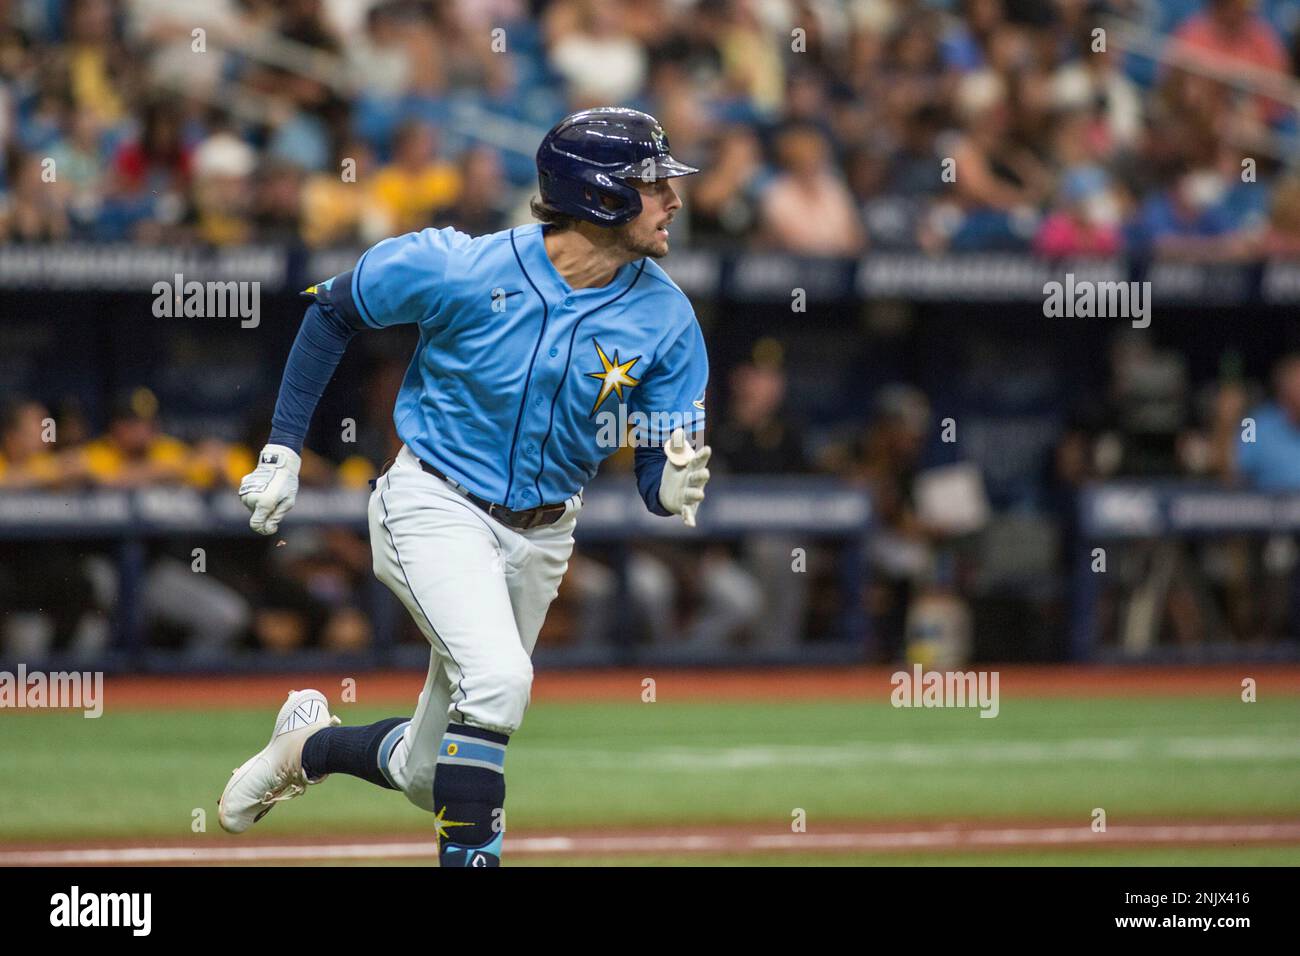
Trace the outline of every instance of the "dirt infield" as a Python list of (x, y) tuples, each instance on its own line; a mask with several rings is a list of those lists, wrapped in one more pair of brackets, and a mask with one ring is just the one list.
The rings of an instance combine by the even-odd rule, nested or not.
[[(1101, 834), (1075, 822), (969, 821), (821, 824), (802, 834), (756, 825), (535, 833), (511, 834), (508, 853), (531, 858), (610, 857), (662, 854), (687, 857), (693, 854), (735, 855), (798, 852), (830, 853), (859, 852), (937, 853), (957, 851), (990, 852), (1035, 849), (1144, 849), (1157, 847), (1252, 846), (1300, 846), (1300, 819), (1255, 819), (1230, 822), (1149, 820), (1113, 826)], [(366, 861), (436, 858), (436, 843), (427, 833), (407, 835), (351, 836), (330, 839), (285, 837), (277, 839), (197, 836), (189, 843), (124, 841), (0, 846), (0, 866), (189, 865)]]
[[(539, 671), (534, 684), (533, 701), (562, 702), (640, 700), (644, 678), (654, 678), (657, 701), (861, 699), (887, 699), (893, 668), (829, 668), (731, 669), (654, 669)], [(1255, 678), (1259, 694), (1300, 694), (1300, 665), (1244, 665), (1201, 667), (1159, 667), (1012, 666), (983, 665), (999, 673), (1000, 692), (1010, 697), (1087, 697), (1147, 695), (1239, 694), (1243, 678)], [(290, 687), (322, 687), (331, 696), (346, 676), (356, 680), (356, 701), (367, 704), (408, 703), (416, 699), (425, 679), (423, 673), (407, 671), (375, 671), (348, 675), (340, 673), (240, 676), (131, 676), (106, 678), (104, 698), (117, 708), (154, 709), (241, 708), (278, 703)]]

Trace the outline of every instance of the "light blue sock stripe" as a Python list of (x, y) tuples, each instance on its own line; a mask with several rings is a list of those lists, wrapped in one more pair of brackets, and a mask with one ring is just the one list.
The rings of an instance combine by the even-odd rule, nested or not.
[(486, 740), (449, 730), (444, 736), (444, 740), (450, 742), (454, 742), (458, 744), (467, 743), (499, 750), (504, 751), (506, 744), (499, 742)]
[(389, 774), (388, 763), (393, 749), (401, 738), (406, 729), (410, 724), (410, 720), (394, 727), (384, 738), (378, 751), (378, 766), (381, 773), (395, 789), (401, 789)]
[[(487, 745), (464, 738), (455, 741), (444, 738), (439, 753), (439, 762), (473, 761), (477, 764), (488, 763), (499, 769), (503, 769), (505, 756), (505, 747)], [(454, 754), (449, 751), (454, 747)]]

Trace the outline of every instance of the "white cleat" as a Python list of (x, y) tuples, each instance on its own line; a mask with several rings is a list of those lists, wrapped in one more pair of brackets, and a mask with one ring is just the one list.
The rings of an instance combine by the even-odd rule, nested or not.
[(326, 697), (318, 690), (290, 691), (277, 717), (273, 734), (267, 746), (234, 771), (219, 801), (219, 819), (221, 827), (230, 833), (242, 833), (269, 813), (276, 803), (291, 799), (305, 792), (306, 785), (321, 782), (325, 777), (309, 781), (302, 769), (301, 757), (307, 737), (321, 728), (340, 725), (340, 719), (330, 714)]

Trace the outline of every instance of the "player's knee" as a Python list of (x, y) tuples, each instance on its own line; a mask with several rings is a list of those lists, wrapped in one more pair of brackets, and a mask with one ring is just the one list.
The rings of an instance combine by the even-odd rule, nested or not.
[(530, 699), (533, 671), (531, 661), (521, 654), (521, 659), (500, 665), (482, 679), (481, 692), (472, 694), (470, 698), (459, 705), (467, 722), (509, 734), (514, 732), (521, 724)]
[(503, 669), (497, 680), (504, 710), (508, 717), (503, 724), (503, 730), (509, 734), (518, 728), (529, 703), (534, 673), (531, 661), (525, 657), (511, 667)]
[(531, 660), (525, 656), (511, 668), (506, 671), (505, 682), (511, 693), (516, 696), (521, 696), (526, 699), (529, 697), (534, 676), (534, 671)]

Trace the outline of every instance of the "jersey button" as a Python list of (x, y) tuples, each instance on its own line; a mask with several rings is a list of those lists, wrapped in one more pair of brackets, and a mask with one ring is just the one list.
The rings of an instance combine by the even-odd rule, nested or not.
[(570, 296), (563, 299), (563, 305), (567, 307), (572, 305), (573, 298)]
[(553, 358), (557, 357), (558, 353), (558, 348), (552, 347), (549, 351), (549, 356)]
[[(530, 443), (531, 444), (527, 445), (525, 450), (527, 454), (534, 454), (536, 450), (535, 445)], [(524, 492), (526, 498), (527, 496), (528, 492)]]
[(534, 406), (536, 407), (541, 405), (543, 401), (542, 397), (540, 396), (534, 398)]

